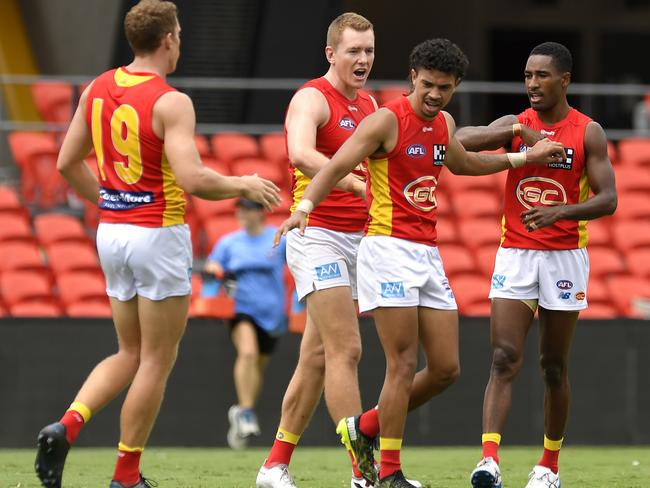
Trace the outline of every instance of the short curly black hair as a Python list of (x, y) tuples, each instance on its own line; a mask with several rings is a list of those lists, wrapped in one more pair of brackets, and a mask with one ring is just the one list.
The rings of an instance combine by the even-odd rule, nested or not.
[(410, 68), (416, 71), (419, 69), (434, 70), (453, 75), (459, 80), (463, 78), (469, 64), (468, 59), (459, 47), (448, 39), (438, 38), (426, 40), (414, 47), (410, 55)]
[(573, 60), (570, 51), (562, 44), (555, 42), (544, 42), (544, 43), (537, 45), (530, 53), (529, 57), (535, 55), (545, 55), (551, 57), (556, 68), (563, 73), (572, 71)]

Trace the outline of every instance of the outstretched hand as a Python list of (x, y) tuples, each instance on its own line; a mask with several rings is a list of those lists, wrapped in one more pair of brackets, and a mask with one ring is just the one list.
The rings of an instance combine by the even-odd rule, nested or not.
[(275, 248), (279, 245), (281, 238), (294, 228), (298, 228), (301, 236), (303, 237), (307, 222), (307, 215), (304, 211), (296, 210), (289, 218), (284, 221), (278, 229), (275, 235), (273, 245)]
[(566, 154), (562, 143), (549, 140), (548, 138), (544, 138), (532, 146), (528, 151), (526, 155), (526, 161), (527, 163), (544, 165), (555, 162), (560, 162), (566, 159)]
[(253, 175), (243, 176), (241, 177), (245, 184), (245, 188), (242, 196), (247, 199), (262, 204), (267, 210), (272, 211), (274, 206), (278, 206), (280, 199), (279, 193), (280, 189), (272, 181), (261, 178), (255, 174)]

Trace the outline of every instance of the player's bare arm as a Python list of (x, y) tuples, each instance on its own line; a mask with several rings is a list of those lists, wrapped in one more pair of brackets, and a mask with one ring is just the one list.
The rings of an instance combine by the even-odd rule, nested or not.
[(89, 153), (92, 147), (92, 138), (85, 119), (86, 103), (89, 86), (81, 95), (80, 100), (61, 148), (57, 161), (57, 169), (66, 180), (78, 193), (91, 202), (96, 205), (99, 199), (99, 184), (96, 176), (85, 163), (84, 159)]
[(588, 124), (585, 134), (585, 148), (586, 160), (585, 164), (590, 188), (593, 192), (593, 196), (582, 203), (569, 205), (536, 207), (523, 211), (520, 218), (530, 232), (539, 228), (551, 225), (559, 220), (589, 220), (613, 214), (617, 205), (617, 194), (615, 184), (615, 175), (607, 151), (607, 141), (603, 128), (597, 123), (592, 121)]
[(530, 148), (529, 152), (523, 153), (491, 154), (484, 154), (467, 151), (454, 135), (455, 129), (454, 119), (447, 112), (443, 112), (447, 122), (449, 136), (449, 145), (444, 163), (452, 173), (459, 175), (484, 175), (491, 174), (527, 164), (546, 164), (556, 161), (560, 161), (566, 157), (562, 143), (543, 139)]
[(459, 142), (469, 151), (495, 150), (509, 145), (515, 136), (520, 136), (526, 145), (531, 147), (544, 138), (543, 134), (523, 124), (519, 123), (515, 115), (506, 115), (495, 120), (487, 126), (472, 126), (464, 127), (458, 130), (455, 135)]
[(179, 92), (169, 92), (160, 97), (153, 108), (154, 130), (164, 141), (165, 152), (179, 185), (188, 193), (209, 200), (219, 200), (241, 196), (260, 203), (270, 210), (279, 202), (279, 188), (273, 183), (255, 175), (238, 177), (222, 175), (203, 165), (194, 141), (195, 113), (191, 99), (186, 95)]
[[(298, 91), (291, 100), (287, 113), (286, 122), (288, 155), (291, 163), (307, 177), (312, 178), (330, 160), (316, 149), (316, 142), (317, 130), (328, 122), (330, 115), (329, 107), (325, 96), (317, 89), (309, 87)], [(341, 189), (365, 198), (365, 184), (353, 175), (348, 175), (338, 182), (336, 186)]]
[(364, 160), (370, 156), (389, 152), (396, 145), (398, 129), (397, 120), (392, 112), (386, 109), (380, 109), (364, 119), (350, 138), (346, 141), (332, 158), (316, 175), (307, 187), (302, 200), (293, 215), (282, 224), (276, 233), (275, 246), (279, 243), (280, 238), (293, 228), (299, 228), (303, 235), (308, 215), (331, 191), (337, 182), (347, 175), (357, 166), (358, 162)]

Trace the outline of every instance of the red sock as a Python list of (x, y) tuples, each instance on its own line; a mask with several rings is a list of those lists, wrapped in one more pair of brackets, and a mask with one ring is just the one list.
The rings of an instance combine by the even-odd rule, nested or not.
[(381, 458), (379, 479), (383, 479), (388, 476), (401, 469), (400, 454), (400, 450), (380, 450)]
[(363, 478), (363, 477), (362, 473), (358, 470), (357, 464), (351, 451), (348, 451), (351, 461), (353, 474), (355, 478)]
[(297, 445), (280, 440), (276, 438), (268, 457), (264, 465), (267, 469), (279, 464), (284, 464), (289, 465), (294, 450)]
[(138, 483), (140, 479), (140, 458), (143, 451), (133, 451), (133, 452), (118, 450), (118, 457), (115, 468), (113, 479), (126, 487), (131, 487)]
[(546, 467), (550, 469), (553, 473), (557, 474), (559, 469), (558, 464), (559, 455), (560, 451), (558, 450), (551, 450), (544, 448), (543, 453), (538, 465)]
[(492, 457), (497, 464), (499, 463), (499, 459), (498, 454), (499, 444), (491, 441), (487, 441), (482, 443), (483, 449), (483, 458)]
[(363, 434), (368, 437), (373, 438), (379, 434), (380, 428), (378, 416), (378, 411), (377, 407), (375, 407), (363, 413), (360, 418), (360, 429)]
[(65, 426), (66, 430), (66, 439), (71, 446), (75, 441), (84, 425), (85, 424), (83, 416), (75, 410), (67, 410), (59, 422)]

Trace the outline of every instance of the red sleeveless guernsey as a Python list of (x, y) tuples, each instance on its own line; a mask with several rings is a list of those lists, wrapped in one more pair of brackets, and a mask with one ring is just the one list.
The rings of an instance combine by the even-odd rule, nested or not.
[(151, 73), (132, 73), (122, 67), (104, 73), (94, 80), (87, 98), (86, 120), (91, 133), (98, 164), (100, 192), (99, 205), (101, 222), (131, 224), (148, 227), (160, 227), (183, 224), (185, 203), (184, 193), (178, 185), (164, 152), (163, 141), (154, 133), (152, 125), (152, 111), (155, 103), (162, 94), (175, 90), (159, 77)]
[[(561, 162), (545, 165), (526, 165), (520, 168), (509, 170), (506, 185), (501, 243), (501, 247), (544, 250), (561, 250), (581, 248), (587, 245), (586, 221), (561, 220), (552, 225), (531, 232), (527, 231), (520, 219), (520, 213), (535, 206), (568, 205), (588, 200), (590, 189), (586, 172), (584, 142), (586, 128), (592, 119), (572, 108), (564, 119), (551, 126), (546, 125), (540, 120), (536, 111), (530, 108), (517, 116), (518, 122), (541, 132), (551, 140), (564, 143), (567, 159)], [(515, 137), (512, 142), (512, 152), (528, 150), (520, 137)]]
[(448, 143), (448, 132), (446, 120), (442, 111), (430, 121), (416, 115), (407, 97), (403, 96), (382, 106), (394, 112), (398, 122), (398, 137), (396, 146), (391, 152), (380, 158), (368, 160), (369, 186), (369, 216), (366, 232), (367, 236), (385, 235), (417, 242), (431, 246), (436, 245), (437, 202), (435, 194)]
[[(316, 141), (316, 150), (330, 159), (352, 134), (362, 119), (376, 110), (369, 93), (359, 89), (356, 99), (350, 100), (334, 88), (326, 78), (322, 77), (305, 83), (299, 90), (309, 87), (315, 88), (325, 95), (331, 113), (328, 122), (317, 130)], [(335, 188), (309, 215), (308, 225), (344, 232), (361, 232), (367, 220), (367, 210), (366, 203), (360, 198), (348, 192)], [(311, 180), (298, 169), (291, 165), (292, 179), (293, 205), (291, 209), (292, 213), (301, 199), (307, 186)], [(352, 172), (361, 176), (365, 176), (363, 171), (356, 169)]]

